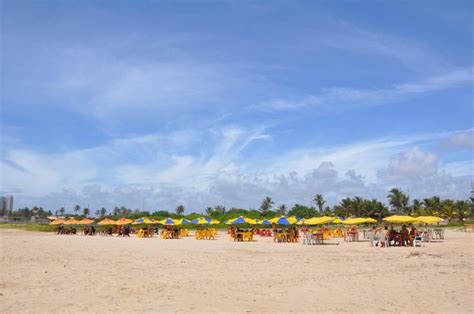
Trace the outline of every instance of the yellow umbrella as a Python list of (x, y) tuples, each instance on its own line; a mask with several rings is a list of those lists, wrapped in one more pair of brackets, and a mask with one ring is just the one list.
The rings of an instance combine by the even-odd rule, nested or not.
[(106, 218), (104, 219), (97, 224), (100, 225), (115, 225), (116, 223), (117, 222), (111, 219)]
[(212, 219), (210, 223), (211, 225), (220, 224), (220, 221), (216, 220), (217, 219)]
[(443, 221), (443, 219), (439, 217), (433, 216), (420, 216), (415, 218), (416, 220), (416, 222), (420, 222), (426, 224), (435, 224), (439, 222)]
[(64, 222), (65, 225), (75, 225), (80, 224), (78, 220), (76, 220), (73, 218), (70, 219)]
[(53, 221), (48, 224), (50, 225), (57, 225), (64, 224), (65, 222), (64, 220), (60, 219), (57, 219), (53, 220)]
[(411, 223), (416, 221), (416, 218), (415, 218), (408, 216), (397, 215), (393, 215), (385, 218), (383, 220), (390, 223)]
[(323, 216), (321, 217), (315, 217), (308, 219), (306, 219), (302, 222), (300, 221), (296, 224), (300, 225), (302, 224), (311, 225), (326, 224), (334, 220), (334, 217)]
[(86, 218), (84, 218), (77, 223), (83, 225), (88, 225), (93, 223), (94, 221), (94, 220)]
[(365, 223), (377, 223), (377, 220), (374, 219), (369, 217), (370, 218), (365, 218)]
[(332, 223), (337, 224), (343, 223), (342, 222), (342, 220), (341, 219), (337, 217), (338, 218), (335, 218), (332, 222)]
[(345, 220), (342, 223), (346, 225), (354, 225), (359, 224), (366, 223), (366, 219), (364, 218), (349, 218)]

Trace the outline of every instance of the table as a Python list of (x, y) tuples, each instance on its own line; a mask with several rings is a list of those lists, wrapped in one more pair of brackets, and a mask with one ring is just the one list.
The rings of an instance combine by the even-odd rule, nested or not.
[(358, 242), (359, 240), (359, 232), (357, 231), (347, 231), (345, 235), (345, 241), (348, 242)]
[(324, 241), (323, 233), (313, 233), (312, 236), (312, 240), (313, 244), (320, 244), (322, 245)]
[(238, 231), (234, 234), (236, 235), (234, 239), (234, 241), (240, 241), (240, 242), (244, 241), (249, 242), (253, 241), (253, 232), (249, 231)]

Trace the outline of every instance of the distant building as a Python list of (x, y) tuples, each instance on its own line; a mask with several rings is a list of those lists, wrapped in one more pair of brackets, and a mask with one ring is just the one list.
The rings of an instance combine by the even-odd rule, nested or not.
[(0, 212), (4, 213), (7, 211), (12, 211), (13, 209), (13, 196), (11, 195), (7, 195), (9, 196), (4, 196), (0, 198)]

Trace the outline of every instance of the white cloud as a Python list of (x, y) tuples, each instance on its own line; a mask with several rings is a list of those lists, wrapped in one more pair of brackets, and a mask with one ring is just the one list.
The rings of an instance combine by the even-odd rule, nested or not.
[(426, 177), (434, 175), (438, 172), (439, 161), (435, 154), (421, 151), (417, 146), (407, 151), (402, 152), (391, 158), (390, 162), (387, 168), (379, 173), (387, 180), (409, 180), (415, 177)]
[(324, 88), (320, 94), (312, 95), (296, 100), (282, 99), (276, 99), (265, 102), (260, 107), (261, 109), (284, 110), (288, 110), (301, 109), (307, 107), (316, 107), (322, 110), (337, 110), (343, 107), (375, 106), (390, 103), (402, 99), (422, 94), (434, 92), (447, 89), (466, 84), (472, 84), (473, 80), (472, 69), (466, 70), (458, 70), (427, 78), (416, 82), (395, 84), (387, 88), (371, 89), (359, 89), (342, 87)]
[[(463, 189), (473, 172), (460, 160), (458, 165), (452, 162), (438, 166), (438, 157), (432, 153), (424, 151), (413, 145), (433, 143), (447, 134), (424, 134), (407, 137), (384, 138), (371, 141), (314, 149), (301, 149), (276, 156), (272, 155), (254, 157), (250, 154), (243, 154), (251, 145), (264, 144), (269, 135), (262, 129), (247, 131), (233, 126), (209, 131), (160, 135), (149, 135), (115, 140), (101, 146), (59, 154), (41, 154), (36, 152), (11, 149), (7, 151), (6, 157), (10, 162), (0, 163), (1, 192), (15, 192), (18, 206), (36, 204), (46, 207), (72, 207), (77, 203), (88, 204), (92, 207), (110, 207), (123, 205), (135, 208), (144, 206), (155, 209), (170, 209), (181, 203), (195, 210), (211, 205), (222, 204), (230, 206), (257, 207), (263, 197), (270, 194), (277, 203), (293, 204), (297, 203), (310, 204), (312, 194), (323, 193), (333, 205), (342, 198), (357, 195), (384, 199), (389, 188), (396, 186), (409, 189), (414, 196), (430, 194), (430, 184), (432, 191), (448, 197), (465, 197), (469, 191)], [(184, 154), (186, 147), (195, 146), (201, 148)], [(447, 188), (443, 191), (439, 182), (446, 184)], [(203, 137), (207, 138), (205, 144), (200, 141)]]
[(440, 140), (439, 144), (440, 144), (441, 148), (451, 149), (453, 148), (468, 149), (473, 150), (474, 148), (474, 130), (466, 130), (468, 131), (457, 132), (444, 139)]

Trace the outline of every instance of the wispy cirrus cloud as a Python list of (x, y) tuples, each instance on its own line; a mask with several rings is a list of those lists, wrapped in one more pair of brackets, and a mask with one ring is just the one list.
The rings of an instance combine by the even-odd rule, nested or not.
[(336, 110), (342, 108), (368, 106), (377, 106), (391, 103), (411, 97), (432, 93), (460, 86), (472, 84), (474, 78), (472, 69), (466, 69), (464, 70), (459, 70), (428, 78), (415, 82), (395, 84), (389, 87), (376, 89), (365, 89), (341, 87), (325, 88), (321, 93), (304, 97), (298, 100), (276, 99), (265, 102), (258, 107), (264, 110), (290, 110), (301, 109), (309, 107), (317, 107), (324, 110)]

